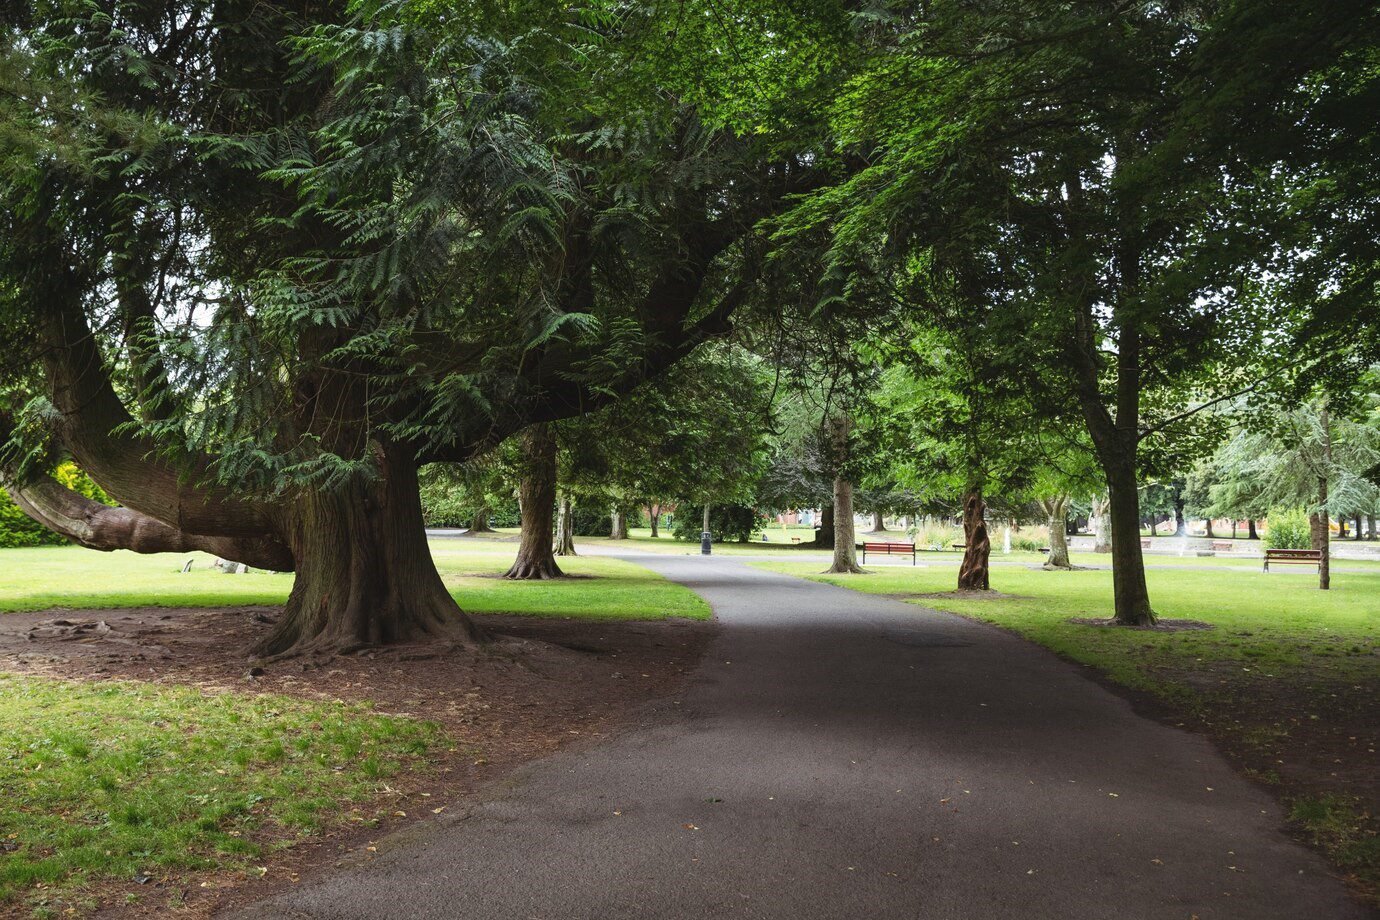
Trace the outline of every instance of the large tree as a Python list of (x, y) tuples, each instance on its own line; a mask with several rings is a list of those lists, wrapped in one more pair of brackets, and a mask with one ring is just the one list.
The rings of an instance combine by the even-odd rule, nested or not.
[[(658, 25), (661, 9), (584, 11), (540, 4), (473, 4), (459, 16), (441, 5), (181, 0), (71, 4), (49, 0), (5, 11), (0, 96), (7, 136), (0, 167), (0, 316), (8, 337), (4, 383), (5, 485), (39, 521), (89, 546), (147, 551), (194, 548), (298, 575), (282, 618), (256, 648), (264, 655), (448, 636), (466, 642), (477, 635), (437, 576), (426, 545), (418, 496), (418, 466), (466, 459), (526, 427), (586, 412), (663, 372), (700, 342), (721, 332), (752, 282), (742, 269), (758, 245), (750, 228), (812, 175), (808, 146), (783, 144), (776, 128), (752, 137), (688, 102), (687, 75), (737, 37), (710, 29), (697, 11), (674, 43)], [(98, 507), (43, 474), (44, 463), (70, 454), (122, 507)], [(790, 49), (838, 25), (808, 9), (752, 39)], [(774, 108), (810, 96), (806, 80), (729, 101), (775, 125)], [(759, 78), (776, 58), (764, 52), (751, 60)]]

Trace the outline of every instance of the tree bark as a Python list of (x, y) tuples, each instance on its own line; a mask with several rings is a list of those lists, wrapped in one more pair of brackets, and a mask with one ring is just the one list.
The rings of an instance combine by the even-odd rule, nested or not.
[(1331, 469), (1333, 457), (1330, 430), (1330, 413), (1325, 402), (1320, 410), (1320, 422), (1322, 433), (1323, 460), (1322, 471), (1318, 478), (1318, 505), (1321, 510), (1314, 515), (1319, 519), (1315, 539), (1315, 548), (1321, 551), (1319, 570), (1319, 589), (1330, 590), (1330, 539), (1329, 516), (1327, 505), (1329, 498), (1329, 486), (1328, 473)]
[(852, 484), (842, 477), (835, 477), (834, 482), (833, 520), (834, 524), (833, 558), (828, 573), (864, 574), (864, 570), (859, 566), (857, 561), (852, 493)]
[(628, 530), (626, 516), (623, 510), (620, 506), (615, 506), (611, 512), (611, 539), (616, 540), (624, 540), (628, 539)]
[(1205, 535), (1209, 540), (1215, 537), (1213, 530), (1213, 520), (1209, 518), (1205, 520)]
[(1367, 539), (1373, 541), (1377, 539), (1376, 522), (1376, 516), (1373, 514), (1367, 515), (1368, 532)]
[(408, 448), (377, 446), (378, 476), (359, 479), (335, 491), (308, 490), (297, 493), (283, 509), (285, 531), (298, 575), (278, 623), (252, 650), (263, 657), (316, 652), (347, 653), (367, 646), (446, 638), (466, 645), (480, 640), (481, 632), (464, 614), (445, 587), (429, 552), (421, 510), (416, 464)]
[(1174, 535), (1180, 537), (1186, 536), (1185, 502), (1177, 485), (1173, 490), (1172, 501), (1175, 524), (1175, 528)]
[(1139, 531), (1139, 501), (1134, 465), (1129, 463), (1111, 465), (1107, 472), (1111, 519), (1113, 576), (1115, 607), (1115, 621), (1123, 625), (1138, 626), (1152, 625), (1157, 621), (1148, 596)]
[(512, 579), (548, 579), (561, 577), (563, 573), (555, 562), (553, 540), (553, 509), (556, 503), (557, 441), (549, 427), (542, 423), (529, 427), (523, 436), (523, 467), (519, 488), (519, 500), (521, 515), (521, 535), (517, 557), (504, 577)]
[(820, 523), (814, 543), (816, 547), (832, 549), (835, 541), (835, 521), (833, 503), (822, 506), (820, 514)]
[(654, 504), (648, 507), (650, 527), (650, 534), (653, 539), (659, 538), (659, 522), (660, 510), (659, 506)]
[(971, 489), (965, 498), (963, 520), (964, 533), (966, 546), (958, 577), (958, 590), (989, 590), (990, 542), (984, 517), (985, 506), (980, 489)]
[(574, 541), (573, 525), (574, 501), (568, 494), (560, 496), (558, 508), (556, 531), (556, 556), (577, 556)]
[(1112, 553), (1112, 538), (1109, 514), (1109, 502), (1104, 496), (1093, 501), (1091, 512), (1091, 527), (1094, 537), (1093, 553)]
[(872, 511), (872, 524), (869, 532), (874, 533), (884, 533), (886, 529), (883, 512), (879, 511)]
[(1048, 569), (1071, 569), (1067, 538), (1067, 516), (1069, 497), (1061, 495), (1041, 501), (1048, 516), (1050, 552), (1044, 567)]
[(1353, 539), (1359, 541), (1363, 539), (1363, 520), (1362, 515), (1358, 514), (1354, 515), (1354, 528)]
[(1247, 538), (1250, 540), (1258, 540), (1259, 537), (1256, 526), (1256, 522), (1254, 518), (1250, 518), (1247, 522), (1248, 526), (1248, 534)]
[(479, 533), (494, 532), (490, 525), (491, 509), (486, 505), (480, 508), (475, 514), (473, 518), (470, 530), (473, 533)]

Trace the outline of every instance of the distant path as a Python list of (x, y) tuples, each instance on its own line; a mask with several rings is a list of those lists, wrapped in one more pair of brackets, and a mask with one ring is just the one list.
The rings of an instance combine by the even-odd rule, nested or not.
[(1370, 914), (1350, 901), (1318, 857), (1281, 834), (1279, 811), (1268, 796), (1236, 776), (1205, 739), (1140, 718), (1122, 701), (1050, 654), (999, 630), (902, 603), (758, 570), (726, 558), (640, 555), (636, 561), (696, 590), (712, 603), (723, 626), (687, 696), (644, 727), (591, 750), (561, 754), (527, 768), (469, 812), (380, 843), (378, 858), (247, 910), (244, 918), (465, 918), (469, 920), (573, 920), (737, 918), (900, 920), (1139, 920), (1353, 920)]

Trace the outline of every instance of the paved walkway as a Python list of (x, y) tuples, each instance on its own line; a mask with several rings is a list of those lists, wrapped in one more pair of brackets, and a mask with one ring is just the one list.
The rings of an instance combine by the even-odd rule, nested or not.
[(1370, 915), (1351, 902), (1318, 858), (1280, 833), (1280, 812), (1267, 795), (1234, 775), (1205, 739), (1137, 717), (1123, 700), (1087, 680), (1073, 667), (1001, 631), (909, 605), (757, 570), (728, 559), (647, 555), (636, 560), (698, 591), (712, 603), (723, 625), (689, 693), (646, 726), (591, 750), (565, 753), (531, 766), (464, 815), (422, 826), (383, 846), (376, 861), (323, 879), (242, 913), (245, 918), (438, 918), (552, 920), (731, 917), (791, 920), (933, 920), (1201, 918), (1349, 920)]

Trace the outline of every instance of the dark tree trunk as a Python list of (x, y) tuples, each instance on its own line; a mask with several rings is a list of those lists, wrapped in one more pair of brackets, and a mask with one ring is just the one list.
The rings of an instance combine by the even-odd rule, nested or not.
[(493, 532), (493, 528), (490, 525), (491, 509), (487, 506), (481, 506), (481, 508), (475, 513), (470, 530), (474, 533), (480, 533)]
[(821, 509), (819, 526), (814, 543), (816, 547), (832, 549), (835, 541), (835, 532), (834, 511), (832, 503), (824, 505)]
[(1210, 518), (1205, 520), (1205, 535), (1209, 540), (1215, 537), (1213, 530), (1213, 522)]
[(556, 528), (556, 556), (577, 556), (574, 542), (573, 524), (574, 501), (569, 495), (562, 495), (559, 501)]
[(563, 576), (554, 559), (553, 532), (553, 509), (556, 501), (557, 445), (555, 437), (546, 424), (537, 424), (530, 427), (523, 435), (524, 466), (519, 486), (519, 501), (521, 512), (521, 536), (517, 558), (504, 576), (513, 579), (548, 579)]
[(972, 489), (965, 497), (963, 523), (965, 542), (965, 550), (958, 577), (958, 589), (963, 590), (989, 590), (990, 541), (984, 516), (985, 506), (980, 490)]
[(854, 515), (852, 499), (852, 483), (841, 477), (836, 477), (834, 481), (833, 521), (834, 527), (833, 557), (831, 567), (825, 571), (831, 573), (862, 574), (864, 570), (858, 565), (856, 550), (854, 526)]
[(1177, 486), (1173, 489), (1172, 501), (1175, 525), (1174, 535), (1181, 537), (1186, 536), (1185, 502)]
[[(1326, 473), (1318, 477), (1318, 505), (1322, 510), (1312, 516), (1316, 521), (1316, 528), (1314, 532), (1314, 548), (1321, 551), (1319, 569), (1319, 589), (1330, 590), (1330, 538), (1329, 515), (1326, 509), (1329, 498), (1329, 482)], [(1330, 470), (1332, 463), (1332, 447), (1330, 433), (1330, 414), (1325, 402), (1320, 411), (1320, 420), (1323, 438), (1323, 470)]]
[(1256, 520), (1253, 518), (1247, 520), (1248, 528), (1248, 534), (1247, 538), (1250, 540), (1258, 540), (1259, 538), (1256, 526)]
[(872, 523), (870, 533), (884, 533), (886, 529), (883, 512), (875, 510), (872, 514)]
[(1042, 502), (1048, 515), (1050, 551), (1045, 564), (1046, 569), (1071, 569), (1067, 538), (1067, 512), (1069, 500), (1067, 496), (1058, 496)]
[(1363, 533), (1364, 529), (1363, 524), (1363, 517), (1359, 514), (1354, 515), (1354, 528), (1353, 539), (1358, 541), (1363, 539)]
[(616, 540), (624, 540), (628, 539), (628, 531), (626, 515), (621, 507), (615, 506), (611, 513), (611, 539)]
[(1376, 524), (1376, 516), (1372, 514), (1367, 516), (1368, 532), (1367, 539), (1373, 541), (1377, 539)]
[(1111, 520), (1113, 576), (1116, 621), (1121, 624), (1138, 626), (1153, 625), (1156, 621), (1148, 595), (1139, 530), (1140, 517), (1137, 486), (1134, 465), (1129, 463), (1111, 465), (1107, 471)]
[(444, 586), (428, 548), (420, 506), (416, 465), (407, 449), (380, 447), (377, 452), (380, 469), (377, 480), (359, 481), (334, 492), (312, 491), (298, 494), (283, 510), (288, 544), (294, 558), (297, 575), (280, 621), (254, 648), (254, 653), (263, 657), (319, 651), (343, 653), (374, 645), (445, 638), (468, 644), (480, 639), (480, 632), (464, 614)]

